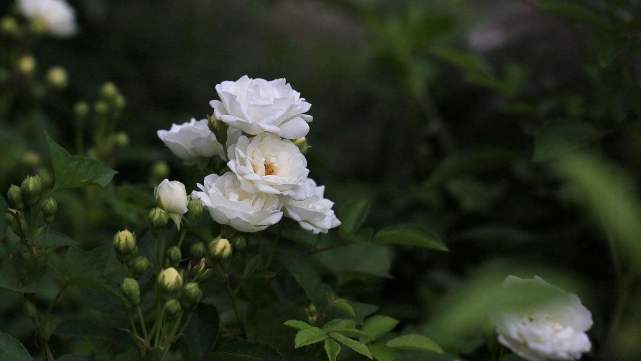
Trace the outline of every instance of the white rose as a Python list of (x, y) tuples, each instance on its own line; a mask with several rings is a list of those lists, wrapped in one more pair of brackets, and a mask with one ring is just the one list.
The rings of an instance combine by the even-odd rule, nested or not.
[(312, 116), (305, 114), (312, 106), (283, 79), (278, 79), (269, 81), (259, 78), (253, 79), (243, 75), (238, 81), (225, 81), (215, 86), (220, 100), (213, 100), (209, 103), (214, 109), (215, 117), (233, 127), (240, 129), (248, 134), (255, 135), (265, 132), (273, 133), (288, 139), (295, 139), (305, 136), (309, 130), (308, 122), (312, 122)]
[(200, 158), (208, 158), (217, 155), (224, 159), (224, 151), (222, 146), (217, 140), (215, 135), (210, 130), (206, 119), (196, 121), (192, 117), (191, 121), (179, 125), (174, 123), (169, 130), (158, 130), (157, 135), (172, 152), (178, 157), (188, 162), (191, 162)]
[(228, 150), (228, 167), (237, 175), (243, 189), (248, 192), (262, 192), (272, 194), (291, 196), (296, 199), (303, 199), (305, 195), (304, 185), (308, 175), (307, 162), (304, 156), (295, 144), (270, 133), (263, 133), (250, 139), (245, 136), (240, 136), (236, 142)]
[(184, 184), (178, 181), (169, 181), (168, 179), (164, 179), (155, 189), (155, 196), (161, 208), (171, 215), (171, 214), (184, 215), (187, 211), (188, 200)]
[(543, 305), (533, 306), (517, 312), (505, 312), (495, 317), (496, 328), (499, 342), (523, 358), (530, 361), (563, 360), (579, 360), (583, 353), (590, 351), (591, 344), (586, 332), (593, 324), (590, 311), (582, 305), (578, 297), (553, 286), (538, 277), (531, 279), (521, 279), (510, 275), (505, 281), (505, 287), (533, 286), (538, 287), (543, 287), (542, 292), (552, 292), (553, 298)]
[(316, 234), (321, 233), (327, 233), (329, 229), (337, 227), (341, 224), (332, 209), (334, 202), (324, 198), (324, 186), (317, 186), (315, 182), (311, 179), (307, 179), (305, 188), (313, 190), (313, 194), (304, 200), (295, 200), (288, 197), (285, 201), (285, 212), (288, 217), (298, 222), (301, 227)]
[(18, 0), (18, 8), (23, 15), (33, 21), (40, 22), (46, 26), (47, 31), (56, 36), (63, 37), (68, 37), (76, 33), (75, 11), (68, 3), (63, 0)]
[(204, 185), (199, 184), (198, 188), (202, 191), (193, 191), (192, 197), (199, 199), (208, 210), (211, 216), (217, 223), (228, 225), (242, 232), (257, 232), (265, 229), (271, 225), (278, 223), (281, 219), (283, 214), (281, 210), (282, 205), (278, 196), (262, 193), (249, 193), (243, 190), (236, 176), (231, 171), (219, 176), (215, 174), (207, 176), (204, 180)]

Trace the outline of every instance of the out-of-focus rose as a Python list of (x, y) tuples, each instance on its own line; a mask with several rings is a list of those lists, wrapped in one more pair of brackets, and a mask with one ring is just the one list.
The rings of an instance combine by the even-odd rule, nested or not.
[(218, 142), (214, 133), (209, 130), (207, 119), (197, 120), (192, 118), (191, 121), (179, 125), (174, 123), (169, 130), (158, 130), (157, 135), (170, 150), (178, 157), (188, 162), (192, 162), (200, 158), (208, 158), (217, 155), (224, 159), (224, 153), (222, 145)]
[(49, 33), (59, 37), (67, 37), (75, 34), (77, 30), (74, 10), (65, 0), (18, 0), (18, 8), (23, 15), (31, 20), (42, 24)]

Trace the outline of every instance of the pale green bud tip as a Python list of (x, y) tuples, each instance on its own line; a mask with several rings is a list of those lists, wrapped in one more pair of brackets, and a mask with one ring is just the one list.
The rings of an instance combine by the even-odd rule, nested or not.
[(7, 195), (8, 201), (10, 206), (16, 209), (22, 209), (24, 206), (22, 195), (20, 187), (19, 187), (15, 185), (11, 185), (8, 190)]
[(171, 299), (167, 301), (166, 300), (164, 307), (165, 313), (169, 316), (174, 316), (178, 314), (182, 309), (182, 308), (179, 302), (175, 299)]
[(97, 114), (101, 115), (105, 115), (109, 110), (109, 108), (108, 104), (104, 101), (100, 100), (101, 101), (97, 101), (94, 105), (94, 110)]
[(18, 61), (17, 67), (20, 72), (26, 75), (31, 75), (34, 71), (36, 67), (36, 61), (34, 57), (32, 56), (27, 55), (20, 58)]
[(140, 288), (138, 283), (135, 279), (131, 278), (125, 278), (121, 285), (121, 289), (129, 301), (134, 305), (138, 305), (140, 302)]
[(124, 97), (120, 94), (118, 94), (113, 101), (116, 109), (121, 110), (125, 108), (126, 106), (126, 101)]
[(204, 243), (203, 242), (199, 242), (191, 245), (190, 249), (190, 253), (193, 257), (200, 258), (204, 256), (206, 252), (206, 248)]
[(118, 231), (114, 237), (114, 246), (118, 253), (124, 255), (129, 254), (136, 249), (136, 241), (135, 237), (131, 231), (125, 229), (125, 230)]
[(78, 101), (74, 106), (74, 112), (75, 116), (79, 119), (81, 119), (85, 118), (88, 114), (90, 109), (89, 110), (89, 106), (86, 102), (82, 101)]
[(132, 261), (131, 266), (135, 274), (141, 275), (142, 274), (146, 272), (150, 265), (149, 261), (146, 257), (142, 256), (138, 256)]
[(167, 251), (167, 257), (170, 263), (174, 265), (178, 264), (182, 258), (182, 253), (179, 247), (175, 246), (171, 246)]
[(154, 207), (156, 208), (151, 209), (148, 216), (150, 224), (154, 227), (158, 228), (161, 227), (165, 226), (168, 222), (169, 218), (167, 212), (163, 209), (159, 207)]
[(7, 17), (3, 17), (0, 21), (0, 28), (2, 32), (9, 34), (15, 34), (19, 31), (18, 24), (16, 21), (13, 17), (5, 16)]
[(232, 252), (232, 248), (230, 243), (228, 239), (222, 238), (217, 240), (210, 242), (209, 247), (210, 257), (221, 259), (225, 259), (231, 256)]
[(162, 179), (167, 177), (169, 173), (169, 168), (166, 162), (162, 161), (157, 161), (159, 162), (155, 162), (152, 168), (152, 176), (156, 178)]
[(41, 194), (42, 188), (42, 183), (40, 177), (36, 175), (37, 176), (29, 176), (24, 179), (21, 185), (21, 189), (22, 197), (25, 202), (30, 205), (36, 204)]
[(184, 298), (187, 303), (191, 304), (195, 304), (199, 303), (202, 298), (203, 294), (203, 293), (197, 282), (190, 282), (185, 285), (184, 290)]
[(43, 217), (47, 223), (51, 223), (53, 220), (57, 211), (58, 207), (57, 201), (53, 198), (50, 197), (42, 201), (41, 205), (41, 209), (43, 216)]
[(171, 267), (161, 271), (158, 277), (158, 283), (161, 288), (166, 291), (170, 292), (174, 292), (179, 290), (182, 286), (183, 282), (182, 277), (178, 271), (175, 268)]
[(111, 82), (107, 82), (102, 85), (100, 92), (101, 96), (108, 99), (112, 99), (119, 95), (119, 91), (115, 84)]
[(38, 316), (38, 312), (37, 308), (34, 303), (28, 300), (24, 300), (26, 301), (23, 304), (23, 311), (26, 316), (30, 318), (34, 319)]
[(203, 212), (203, 205), (202, 203), (199, 199), (193, 198), (189, 200), (188, 207), (188, 216), (192, 217), (196, 217), (200, 216)]
[(118, 132), (113, 135), (113, 140), (114, 144), (118, 147), (125, 147), (130, 144), (129, 143), (129, 136), (124, 132)]
[(67, 86), (68, 80), (68, 76), (66, 71), (63, 67), (55, 66), (50, 68), (47, 74), (47, 80), (50, 85), (56, 88), (63, 88)]

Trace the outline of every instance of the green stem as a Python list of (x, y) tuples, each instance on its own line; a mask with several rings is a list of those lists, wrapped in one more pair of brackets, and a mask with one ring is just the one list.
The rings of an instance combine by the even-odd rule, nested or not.
[(140, 306), (138, 304), (137, 309), (138, 315), (141, 327), (143, 333), (144, 339), (146, 343), (149, 341), (147, 329), (142, 310)]
[(231, 303), (235, 316), (243, 334), (245, 334), (244, 325), (240, 316), (240, 313), (238, 309), (235, 294), (232, 289), (230, 282), (230, 278), (228, 274), (226, 274), (225, 277), (225, 288)]

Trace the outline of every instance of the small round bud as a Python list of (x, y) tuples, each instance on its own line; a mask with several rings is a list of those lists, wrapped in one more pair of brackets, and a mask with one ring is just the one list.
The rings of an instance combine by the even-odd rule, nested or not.
[(23, 164), (27, 167), (33, 169), (37, 168), (40, 165), (41, 161), (40, 156), (36, 153), (32, 151), (28, 151), (23, 154), (22, 159)]
[(165, 302), (164, 309), (165, 313), (169, 316), (172, 317), (178, 314), (182, 309), (180, 302), (179, 302), (175, 299), (170, 299)]
[(193, 257), (197, 258), (201, 258), (205, 255), (206, 251), (207, 251), (204, 243), (202, 242), (199, 242), (192, 244), (190, 248), (190, 253)]
[(177, 266), (180, 262), (182, 258), (182, 253), (179, 247), (175, 246), (173, 246), (168, 249), (166, 253), (168, 262), (172, 265)]
[(38, 317), (38, 310), (34, 303), (28, 300), (24, 300), (26, 301), (23, 304), (23, 311), (26, 316), (32, 319), (34, 319)]
[(20, 58), (18, 61), (17, 67), (20, 72), (25, 75), (31, 75), (34, 71), (36, 67), (36, 61), (34, 57), (32, 56), (27, 55)]
[(152, 177), (156, 179), (162, 179), (167, 177), (169, 173), (169, 168), (166, 162), (162, 161), (158, 161), (156, 162), (155, 162), (152, 168)]
[(229, 240), (223, 238), (219, 238), (221, 239), (214, 240), (209, 243), (208, 248), (210, 256), (217, 259), (225, 259), (231, 256), (232, 252), (232, 248)]
[(154, 207), (156, 208), (151, 209), (148, 215), (148, 218), (151, 225), (156, 228), (164, 227), (168, 222), (169, 218), (167, 212), (163, 209), (159, 207)]
[(52, 222), (54, 218), (57, 211), (58, 207), (57, 201), (53, 198), (49, 197), (42, 201), (41, 205), (41, 209), (45, 222), (50, 223)]
[(94, 103), (94, 110), (96, 114), (101, 115), (105, 115), (108, 113), (109, 109), (109, 105), (104, 101), (101, 100)]
[(196, 305), (202, 300), (203, 293), (197, 282), (190, 282), (185, 285), (183, 295), (185, 303), (189, 305)]
[(309, 323), (316, 323), (318, 320), (319, 316), (318, 311), (315, 305), (314, 304), (310, 304), (309, 306), (305, 308), (305, 311), (307, 315)]
[(238, 235), (233, 238), (233, 243), (234, 249), (239, 250), (243, 250), (247, 248), (247, 239), (242, 235)]
[(150, 265), (149, 261), (146, 257), (142, 256), (137, 256), (131, 261), (131, 265), (130, 266), (133, 271), (135, 275), (141, 275), (145, 273), (148, 269)]
[(102, 85), (102, 86), (100, 90), (100, 95), (104, 98), (108, 99), (112, 99), (116, 97), (119, 93), (119, 91), (115, 84), (111, 82), (107, 82)]
[(114, 107), (118, 110), (123, 110), (126, 106), (126, 101), (124, 97), (120, 94), (119, 94), (114, 98), (113, 103), (114, 101)]
[(68, 76), (66, 71), (63, 67), (55, 66), (50, 68), (47, 74), (47, 80), (50, 85), (55, 88), (59, 89), (66, 88), (68, 81)]
[(1, 31), (6, 34), (11, 35), (15, 35), (19, 33), (19, 29), (18, 24), (14, 18), (13, 17), (5, 16), (7, 17), (3, 17), (0, 21), (0, 31)]
[(127, 255), (133, 252), (136, 248), (136, 240), (134, 234), (125, 228), (125, 230), (118, 231), (114, 237), (114, 246), (117, 252), (122, 255)]
[(194, 198), (191, 198), (188, 203), (188, 211), (187, 216), (191, 219), (195, 219), (200, 216), (203, 212), (203, 206), (202, 202), (198, 199)]
[(48, 25), (43, 21), (39, 19), (35, 19), (29, 23), (29, 29), (33, 34), (37, 35), (41, 35), (46, 33), (48, 29)]
[(121, 285), (121, 289), (129, 301), (135, 306), (139, 305), (141, 297), (139, 283), (135, 279), (131, 278), (125, 278)]
[(86, 102), (82, 101), (80, 101), (75, 103), (74, 108), (74, 115), (79, 119), (83, 119), (88, 115), (90, 108), (89, 110), (89, 106)]
[(178, 271), (175, 268), (171, 267), (161, 271), (158, 277), (158, 285), (164, 290), (168, 292), (175, 292), (179, 290), (182, 286), (183, 282), (182, 277)]
[(305, 154), (311, 147), (307, 141), (305, 137), (303, 137), (296, 139), (294, 142), (295, 145), (297, 145), (301, 152), (301, 153)]
[(40, 168), (37, 173), (41, 180), (43, 190), (44, 189), (49, 189), (53, 184), (53, 179), (51, 175), (48, 170), (44, 168)]
[(129, 136), (124, 132), (118, 132), (113, 135), (113, 139), (114, 145), (121, 148), (125, 147), (129, 145)]
[(39, 176), (27, 176), (23, 181), (21, 185), (21, 191), (23, 200), (25, 201), (27, 205), (31, 205), (36, 204), (40, 196), (42, 189), (42, 185), (41, 180)]
[(11, 185), (7, 193), (7, 197), (9, 204), (12, 208), (19, 209), (23, 209), (24, 207), (21, 190), (20, 187), (19, 187), (15, 185)]

